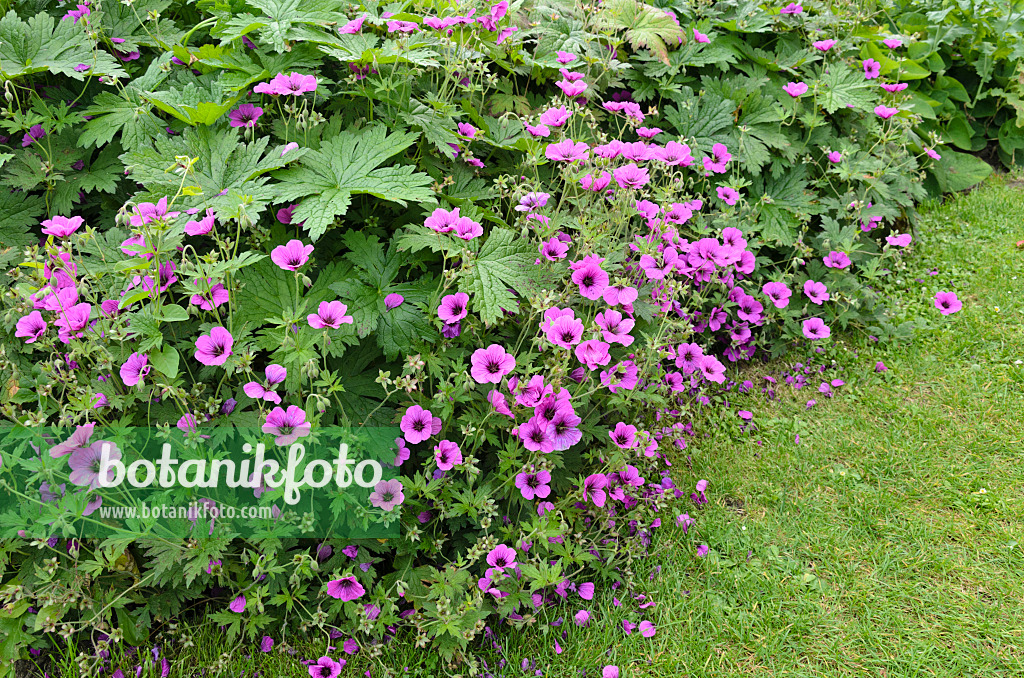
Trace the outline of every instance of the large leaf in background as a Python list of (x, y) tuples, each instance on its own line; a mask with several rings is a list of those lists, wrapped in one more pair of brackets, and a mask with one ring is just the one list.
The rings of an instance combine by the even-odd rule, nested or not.
[(841, 65), (834, 65), (829, 69), (820, 75), (818, 83), (818, 103), (830, 114), (842, 108), (852, 107), (864, 111), (873, 109), (876, 101), (875, 90), (876, 86), (864, 78), (863, 73)]
[(221, 83), (218, 77), (211, 74), (199, 78), (180, 87), (172, 86), (167, 90), (141, 94), (140, 98), (189, 125), (211, 125), (230, 110), (241, 97), (243, 93), (228, 91)]
[[(757, 205), (757, 220), (758, 230), (764, 240), (786, 246), (790, 246), (795, 243), (799, 227), (806, 216), (815, 212), (814, 206), (811, 201), (805, 180), (807, 171), (806, 166), (801, 164), (796, 166), (777, 180), (770, 177), (766, 179), (763, 175), (755, 176), (749, 195), (750, 202)], [(771, 200), (763, 201), (761, 196), (768, 196)]]
[(293, 213), (293, 223), (302, 222), (314, 241), (324, 234), (337, 217), (347, 212), (353, 194), (368, 194), (406, 206), (407, 202), (435, 204), (434, 194), (430, 187), (433, 182), (429, 175), (417, 172), (413, 165), (379, 166), (411, 145), (418, 139), (418, 134), (398, 132), (389, 134), (383, 125), (375, 125), (361, 130), (347, 130), (323, 143), (319, 151), (310, 151), (300, 159), (300, 165), (274, 174), (281, 182), (273, 187), (279, 201), (290, 201), (304, 198)]
[(982, 182), (992, 173), (993, 169), (987, 162), (975, 156), (966, 153), (962, 153), (946, 148), (941, 151), (941, 159), (934, 162), (930, 168), (932, 173), (936, 180), (941, 193), (955, 192), (968, 189)]
[[(127, 74), (116, 60), (108, 53), (97, 48), (87, 36), (85, 25), (68, 20), (59, 21), (44, 13), (37, 14), (25, 22), (11, 9), (0, 21), (0, 74), (9, 79), (44, 71), (67, 76), (80, 81), (102, 75), (110, 77), (125, 78)], [(90, 70), (80, 71), (74, 69), (81, 64), (89, 66)]]
[(665, 119), (674, 126), (678, 135), (695, 142), (694, 152), (708, 153), (716, 142), (729, 144), (733, 138), (732, 134), (734, 106), (732, 102), (714, 93), (708, 93), (698, 98), (689, 87), (684, 87), (677, 106), (668, 106), (665, 110)]
[[(327, 31), (318, 29), (342, 25), (347, 21), (347, 17), (338, 11), (342, 4), (336, 0), (248, 0), (247, 4), (261, 11), (262, 15), (258, 16), (246, 13), (233, 13), (229, 11), (222, 14), (213, 34), (220, 39), (222, 45), (256, 32), (260, 43), (271, 46), (275, 52), (287, 52), (286, 42), (307, 41), (330, 41), (333, 36)], [(222, 9), (218, 6), (214, 12), (219, 13)]]
[(683, 29), (663, 10), (636, 0), (606, 0), (601, 6), (598, 15), (599, 23), (613, 30), (624, 31), (626, 39), (634, 50), (646, 47), (664, 63), (668, 63), (668, 44), (676, 45), (683, 36)]
[(179, 204), (188, 207), (212, 207), (221, 220), (236, 218), (243, 212), (250, 218), (256, 219), (269, 203), (280, 200), (273, 185), (268, 185), (269, 178), (264, 175), (302, 157), (306, 149), (294, 149), (282, 155), (283, 146), (268, 149), (270, 137), (263, 137), (249, 143), (242, 143), (238, 128), (215, 131), (206, 126), (188, 129), (179, 137), (156, 137), (155, 146), (121, 155), (123, 163), (131, 170), (133, 179), (144, 185), (149, 193), (136, 199), (151, 200), (174, 196), (182, 185), (182, 177), (173, 170), (174, 157), (185, 155), (197, 159), (183, 185), (192, 188)]
[(0, 270), (6, 270), (8, 263), (16, 259), (20, 260), (22, 248), (37, 242), (38, 238), (31, 233), (28, 228), (37, 223), (46, 210), (45, 202), (41, 197), (3, 188), (0, 192)]
[(471, 263), (468, 272), (463, 272), (459, 280), (459, 290), (469, 294), (471, 307), (487, 325), (493, 323), (502, 315), (503, 309), (513, 312), (518, 311), (518, 302), (514, 293), (521, 294), (533, 285), (532, 271), (536, 253), (528, 241), (512, 231), (504, 228), (496, 228), (491, 231), (476, 258)]
[(164, 65), (171, 59), (170, 55), (165, 55), (151, 63), (146, 73), (133, 79), (117, 92), (98, 92), (89, 106), (83, 113), (91, 118), (84, 125), (77, 143), (80, 147), (99, 146), (109, 143), (117, 133), (121, 133), (121, 144), (126, 149), (135, 150), (147, 145), (154, 139), (163, 134), (163, 121), (152, 113), (153, 105), (144, 99), (144, 94), (160, 86), (168, 75)]
[[(390, 359), (411, 353), (418, 344), (436, 341), (437, 334), (427, 315), (426, 303), (436, 286), (435, 280), (427, 275), (411, 283), (395, 283), (402, 267), (413, 257), (407, 252), (400, 251), (396, 242), (392, 242), (386, 250), (377, 237), (358, 231), (347, 231), (342, 238), (350, 251), (343, 256), (356, 268), (355, 274), (329, 285), (341, 301), (349, 305), (349, 312), (353, 317), (358, 336), (362, 338), (374, 333), (378, 345)], [(393, 293), (401, 294), (405, 300), (395, 309), (387, 309), (383, 303), (386, 296)]]

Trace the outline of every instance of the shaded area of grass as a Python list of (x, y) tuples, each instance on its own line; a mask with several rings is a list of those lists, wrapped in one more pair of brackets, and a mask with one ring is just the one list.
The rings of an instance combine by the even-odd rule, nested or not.
[[(669, 529), (656, 546), (645, 600), (608, 590), (589, 603), (577, 597), (558, 611), (545, 611), (535, 625), (497, 637), (501, 652), (489, 647), (487, 673), (508, 676), (599, 676), (603, 665), (618, 664), (624, 676), (712, 675), (717, 676), (1017, 676), (1024, 675), (1024, 364), (1024, 271), (1024, 254), (1013, 245), (1024, 237), (1024, 189), (994, 184), (926, 212), (912, 261), (890, 293), (895, 320), (924, 315), (940, 326), (906, 346), (848, 345), (840, 354), (851, 375), (834, 400), (819, 396), (815, 382), (801, 391), (780, 387), (780, 398), (767, 404), (758, 392), (736, 398), (731, 406), (754, 411), (756, 430), (740, 437), (728, 426), (692, 446), (689, 482), (708, 477), (710, 502), (688, 534)], [(327, 641), (296, 643), (297, 655), (228, 650), (216, 630), (203, 626), (174, 663), (171, 676), (190, 676), (215, 665), (226, 650), (226, 675), (308, 676), (297, 658), (323, 655)], [(373, 660), (364, 651), (350, 658), (343, 675), (437, 675), (443, 672), (436, 659), (404, 638)], [(965, 309), (944, 319), (931, 305), (937, 290), (957, 291)], [(653, 620), (658, 630), (653, 638), (623, 632), (622, 621)], [(589, 628), (575, 627), (571, 615), (584, 607), (594, 614)], [(706, 558), (694, 555), (699, 543), (712, 545)], [(890, 372), (874, 374), (875, 360), (884, 360)], [(814, 396), (822, 403), (810, 410), (805, 402)]]

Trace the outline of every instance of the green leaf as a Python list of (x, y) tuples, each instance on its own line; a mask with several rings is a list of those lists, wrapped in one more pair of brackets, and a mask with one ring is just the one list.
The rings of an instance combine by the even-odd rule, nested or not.
[(873, 110), (875, 102), (874, 90), (870, 82), (863, 77), (863, 73), (836, 64), (820, 76), (817, 86), (818, 100), (821, 106), (830, 114), (834, 113), (839, 109), (851, 106), (859, 110)]
[(161, 110), (192, 126), (203, 125), (211, 125), (231, 109), (242, 96), (241, 92), (234, 92), (224, 87), (218, 78), (211, 74), (196, 79), (196, 81), (187, 83), (181, 88), (172, 86), (167, 90), (142, 94), (141, 97)]
[(9, 247), (23, 247), (34, 243), (37, 239), (28, 232), (28, 227), (38, 223), (39, 219), (46, 211), (45, 201), (40, 196), (0, 189), (0, 251)]
[(149, 362), (160, 372), (170, 379), (173, 379), (178, 373), (180, 356), (173, 346), (167, 345), (161, 351), (148, 354)]
[[(0, 21), (0, 74), (6, 79), (14, 79), (25, 75), (46, 71), (82, 81), (89, 77), (103, 76), (123, 78), (128, 75), (116, 60), (108, 53), (97, 48), (87, 36), (85, 23), (81, 22), (76, 23), (69, 20), (59, 21), (45, 13), (34, 14), (27, 22), (22, 21), (12, 8)], [(91, 67), (86, 71), (74, 70), (80, 63)]]
[(429, 175), (416, 172), (413, 165), (379, 166), (416, 142), (418, 134), (403, 132), (388, 133), (384, 125), (374, 125), (358, 131), (347, 130), (322, 144), (320, 151), (310, 151), (301, 158), (299, 167), (289, 168), (274, 174), (281, 181), (274, 188), (279, 200), (288, 201), (304, 198), (293, 214), (293, 222), (302, 222), (314, 241), (325, 233), (338, 217), (347, 212), (353, 194), (368, 194), (406, 206), (408, 201), (434, 205), (434, 194), (429, 187), (433, 182)]
[(530, 243), (511, 230), (496, 227), (490, 233), (468, 272), (463, 273), (459, 281), (459, 290), (469, 294), (472, 307), (486, 324), (494, 323), (502, 314), (502, 309), (514, 312), (518, 310), (518, 303), (512, 291), (521, 293), (531, 286), (533, 263), (535, 255)]
[(728, 143), (732, 140), (733, 116), (734, 106), (732, 102), (714, 93), (708, 93), (704, 96), (698, 98), (689, 87), (684, 87), (682, 99), (677, 106), (668, 106), (665, 112), (665, 119), (674, 126), (680, 136), (692, 140), (695, 146), (694, 152), (709, 152), (715, 143)]
[(982, 182), (992, 173), (993, 169), (987, 162), (973, 155), (958, 152), (948, 148), (942, 151), (940, 160), (935, 161), (931, 168), (939, 184), (940, 189), (944, 193), (966, 190)]
[(683, 29), (663, 10), (636, 0), (606, 0), (602, 5), (597, 17), (600, 24), (612, 29), (625, 32), (625, 37), (633, 49), (647, 48), (664, 63), (669, 64), (667, 44), (675, 45), (683, 35)]

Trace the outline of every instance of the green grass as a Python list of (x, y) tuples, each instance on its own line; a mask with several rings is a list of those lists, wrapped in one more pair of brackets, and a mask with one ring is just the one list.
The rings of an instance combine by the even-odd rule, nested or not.
[[(570, 616), (581, 606), (566, 607), (530, 627), (498, 637), (509, 667), (499, 675), (528, 676), (518, 668), (522, 658), (533, 659), (545, 677), (596, 676), (604, 664), (618, 664), (624, 676), (712, 675), (717, 676), (1022, 676), (1024, 665), (1024, 364), (1024, 253), (1013, 246), (1024, 237), (1024, 189), (996, 183), (926, 212), (910, 263), (890, 295), (896, 317), (931, 317), (936, 327), (905, 346), (846, 345), (840, 356), (849, 382), (835, 399), (821, 398), (812, 385), (799, 392), (781, 385), (781, 399), (766, 405), (763, 397), (741, 396), (731, 406), (755, 411), (756, 433), (736, 436), (734, 427), (714, 432), (691, 448), (693, 469), (683, 473), (690, 488), (697, 479), (710, 478), (709, 503), (687, 537), (671, 527), (658, 543), (649, 567), (662, 566), (645, 592), (657, 606), (642, 611), (628, 594), (617, 608), (608, 592), (586, 606), (596, 615), (589, 629), (576, 628)], [(230, 650), (214, 630), (203, 626), (175, 662), (173, 676), (188, 676), (229, 652), (229, 676), (260, 668), (268, 676), (307, 676), (291, 655)], [(362, 651), (342, 675), (439, 675), (436, 658), (403, 641), (372, 660)], [(956, 291), (965, 304), (962, 312), (943, 318), (930, 304), (938, 289)], [(649, 639), (623, 633), (622, 619), (655, 621), (658, 634)], [(300, 657), (319, 657), (326, 643), (308, 640), (296, 644)], [(699, 543), (712, 545), (707, 558), (694, 556)], [(891, 369), (881, 377), (872, 372), (877, 359)], [(546, 624), (560, 614), (567, 622), (556, 629)], [(499, 656), (493, 650), (485, 653), (492, 671)], [(813, 396), (821, 403), (809, 411), (804, 404)]]

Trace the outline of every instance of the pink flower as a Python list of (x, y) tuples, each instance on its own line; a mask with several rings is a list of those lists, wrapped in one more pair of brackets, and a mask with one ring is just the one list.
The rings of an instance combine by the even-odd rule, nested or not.
[(551, 474), (545, 470), (541, 470), (534, 473), (520, 473), (516, 475), (515, 485), (520, 491), (524, 499), (531, 500), (535, 498), (544, 499), (550, 495), (550, 488)]
[(898, 49), (903, 44), (901, 40), (896, 38), (889, 38), (882, 41), (884, 45), (888, 48), (892, 50)]
[(616, 182), (621, 186), (625, 188), (638, 188), (648, 183), (650, 179), (647, 169), (638, 167), (635, 163), (631, 163), (613, 170), (613, 175)]
[(949, 315), (957, 312), (962, 309), (962, 303), (954, 292), (938, 292), (935, 297), (935, 307), (940, 310), (941, 315)]
[(307, 321), (310, 326), (315, 329), (322, 329), (326, 328), (337, 329), (343, 324), (353, 324), (353, 316), (347, 315), (347, 305), (337, 301), (331, 301), (329, 302), (320, 302), (317, 313), (307, 315)]
[(595, 369), (599, 366), (605, 366), (610, 362), (609, 345), (602, 341), (592, 339), (581, 343), (576, 347), (574, 352), (578, 360), (583, 363), (591, 370)]
[(246, 598), (243, 594), (239, 594), (229, 605), (229, 609), (233, 612), (239, 614), (243, 612), (246, 606)]
[(728, 163), (732, 158), (725, 145), (721, 143), (715, 143), (712, 148), (712, 157), (705, 156), (702, 160), (703, 165), (706, 171), (720, 174), (725, 172)]
[(431, 412), (418, 405), (413, 405), (407, 409), (400, 422), (400, 428), (409, 444), (415, 444), (424, 441), (440, 432), (442, 427), (442, 420), (438, 417), (434, 417)]
[(741, 197), (739, 192), (732, 188), (719, 186), (717, 190), (718, 197), (726, 203), (726, 204), (731, 206), (736, 204)]
[(637, 445), (637, 427), (623, 422), (618, 422), (613, 430), (608, 432), (614, 444), (622, 449), (631, 449)]
[(793, 15), (802, 13), (803, 7), (799, 4), (794, 2), (787, 5), (780, 10), (780, 14), (793, 14)]
[(232, 355), (233, 338), (229, 331), (223, 327), (217, 326), (212, 328), (209, 335), (202, 335), (195, 342), (196, 349), (195, 358), (200, 362), (209, 366), (224, 364), (229, 356)]
[(77, 427), (68, 440), (53, 446), (50, 450), (50, 454), (51, 458), (59, 458), (67, 455), (79, 449), (88, 447), (95, 427), (95, 423), (89, 423)]
[(905, 82), (903, 83), (880, 83), (883, 89), (890, 93), (897, 93), (902, 91), (908, 88), (909, 84)]
[(620, 678), (620, 672), (618, 667), (614, 665), (606, 665), (602, 670), (601, 678)]
[(185, 233), (191, 236), (196, 236), (208, 234), (213, 228), (215, 224), (215, 214), (213, 210), (209, 208), (205, 211), (205, 215), (200, 221), (192, 220), (187, 221), (185, 227)]
[(314, 250), (314, 245), (305, 245), (299, 240), (293, 239), (286, 244), (276, 247), (271, 254), (271, 260), (277, 265), (284, 270), (295, 271), (302, 266), (309, 260), (309, 256)]
[(70, 482), (77, 486), (98, 489), (102, 483), (109, 483), (113, 481), (115, 472), (113, 468), (108, 469), (106, 478), (101, 481), (100, 474), (100, 465), (105, 449), (110, 460), (120, 460), (122, 455), (118, 448), (112, 442), (100, 440), (94, 442), (87, 447), (80, 447), (71, 452), (68, 462), (71, 472), (69, 476)]
[(579, 268), (574, 268), (571, 278), (572, 282), (579, 286), (579, 293), (587, 299), (596, 300), (600, 298), (610, 282), (609, 274), (601, 268), (597, 263), (590, 262)]
[(263, 432), (275, 436), (275, 444), (285, 446), (292, 444), (299, 438), (309, 435), (311, 430), (311, 424), (306, 421), (306, 415), (303, 409), (292, 404), (286, 410), (281, 407), (276, 407), (267, 414), (266, 419), (262, 427)]
[(699, 358), (698, 367), (705, 378), (709, 381), (720, 384), (725, 382), (725, 366), (716, 358), (709, 355), (704, 355)]
[(886, 236), (886, 240), (889, 245), (901, 247), (907, 247), (912, 241), (912, 235), (909, 233), (904, 233), (902, 234)]
[(53, 218), (42, 221), (41, 224), (44, 228), (41, 231), (45, 234), (60, 238), (66, 237), (72, 234), (84, 223), (84, 219), (79, 216), (69, 218), (61, 216), (54, 216)]
[(808, 91), (808, 85), (803, 82), (789, 82), (783, 87), (784, 91), (792, 97), (796, 98), (804, 94)]
[(468, 314), (468, 307), (469, 297), (467, 293), (459, 293), (446, 295), (442, 300), (440, 305), (437, 310), (438, 316), (444, 323), (455, 323), (465, 318)]
[(317, 79), (311, 75), (302, 75), (294, 72), (287, 76), (282, 73), (277, 74), (269, 83), (259, 83), (252, 90), (257, 93), (265, 93), (273, 96), (284, 95), (291, 95), (298, 96), (304, 93), (315, 91), (317, 87)]
[(545, 454), (553, 452), (555, 445), (555, 436), (556, 432), (553, 423), (535, 415), (518, 427), (518, 435), (527, 449)]
[(58, 338), (64, 343), (69, 343), (71, 339), (80, 338), (84, 335), (84, 331), (88, 323), (92, 308), (91, 304), (85, 303), (81, 303), (60, 311), (60, 315), (54, 324), (58, 329)]
[(691, 150), (688, 145), (674, 141), (670, 141), (663, 147), (657, 150), (652, 158), (670, 166), (680, 166), (688, 167), (694, 163), (694, 159), (691, 154)]
[(828, 159), (831, 163), (836, 164), (842, 161), (843, 157), (841, 152), (836, 151), (832, 151), (828, 153)]
[(568, 138), (560, 142), (553, 144), (548, 144), (545, 150), (545, 155), (549, 160), (563, 162), (573, 162), (589, 158), (589, 146), (584, 142), (575, 142)]
[(580, 185), (585, 190), (596, 192), (600, 192), (607, 188), (611, 180), (611, 174), (606, 171), (602, 171), (596, 178), (590, 173), (580, 179)]
[(878, 105), (874, 110), (875, 114), (880, 117), (884, 119), (888, 119), (892, 117), (900, 110), (897, 108), (888, 107), (883, 105)]
[(544, 126), (558, 128), (562, 127), (568, 120), (573, 113), (563, 106), (560, 107), (548, 109), (541, 114), (538, 121)]
[(501, 570), (510, 567), (515, 567), (517, 554), (514, 549), (504, 544), (498, 544), (495, 548), (490, 551), (486, 557), (487, 564), (494, 568)]
[(273, 364), (265, 367), (265, 380), (264, 385), (254, 381), (247, 382), (243, 387), (243, 390), (247, 396), (256, 399), (262, 399), (276, 404), (280, 404), (281, 400), (280, 396), (273, 390), (274, 387), (284, 382), (287, 376), (287, 369), (279, 365)]
[(847, 254), (843, 252), (831, 251), (827, 256), (823, 257), (823, 261), (826, 267), (840, 269), (844, 269), (851, 265), (851, 261)]
[(814, 340), (828, 338), (831, 333), (827, 325), (819, 318), (811, 318), (804, 321), (802, 325), (803, 334), (806, 338)]
[(862, 62), (863, 71), (866, 79), (874, 79), (879, 77), (881, 70), (881, 64), (875, 60), (869, 58)]
[(456, 443), (448, 440), (442, 440), (434, 447), (435, 453), (434, 458), (439, 470), (443, 471), (447, 471), (463, 463), (463, 456), (459, 447)]
[(365, 590), (355, 577), (350, 575), (337, 580), (329, 581), (327, 587), (327, 594), (333, 598), (340, 599), (347, 602), (355, 600), (364, 595)]
[(47, 324), (43, 319), (41, 314), (37, 309), (17, 321), (15, 337), (24, 338), (26, 344), (33, 343), (43, 336), (47, 328)]
[(629, 346), (634, 342), (634, 337), (630, 335), (635, 323), (633, 319), (624, 317), (620, 311), (609, 309), (597, 314), (595, 321), (602, 331), (602, 338), (609, 343), (618, 343), (624, 346)]
[(825, 285), (822, 283), (809, 280), (804, 283), (803, 292), (809, 298), (811, 302), (820, 305), (825, 301), (829, 300), (830, 296)]
[(123, 383), (127, 386), (134, 386), (142, 382), (149, 373), (151, 369), (146, 355), (133, 352), (120, 368), (119, 372)]
[(588, 87), (586, 83), (581, 80), (570, 81), (566, 79), (555, 82), (556, 86), (568, 97), (576, 97), (583, 93)]
[[(313, 663), (309, 665), (308, 671), (311, 678), (338, 678), (344, 665), (326, 656), (322, 656)], [(331, 590), (329, 585), (328, 592)]]
[(565, 65), (575, 61), (577, 57), (574, 53), (558, 50), (556, 53), (556, 59), (559, 64)]
[(351, 20), (338, 29), (339, 34), (357, 34), (360, 32), (366, 17), (362, 16), (357, 19)]
[(647, 638), (653, 637), (656, 633), (656, 629), (653, 623), (647, 620), (645, 620), (640, 622), (639, 629), (642, 635)]
[(237, 127), (254, 128), (258, 119), (263, 113), (263, 109), (254, 105), (249, 103), (245, 103), (228, 113), (230, 127)]
[(555, 261), (566, 257), (569, 247), (567, 243), (561, 241), (557, 236), (553, 236), (550, 240), (543, 241), (539, 248), (541, 254), (550, 261)]
[(607, 498), (607, 494), (605, 490), (608, 485), (608, 481), (607, 476), (599, 473), (590, 475), (585, 479), (582, 491), (583, 501), (591, 500), (597, 507), (603, 507)]
[(933, 149), (929, 148), (925, 149), (925, 153), (931, 158), (935, 160), (941, 160), (941, 155)]
[(390, 293), (385, 296), (384, 303), (386, 310), (392, 310), (400, 306), (404, 303), (404, 299), (403, 295), (396, 293)]
[(416, 31), (419, 27), (418, 23), (407, 21), (397, 20), (387, 21), (387, 29), (389, 33), (411, 33)]
[(515, 357), (509, 353), (501, 346), (497, 344), (492, 344), (485, 349), (478, 349), (471, 355), (471, 376), (478, 383), (499, 383), (503, 377), (514, 369), (516, 364)]
[(772, 301), (776, 308), (784, 308), (788, 305), (792, 292), (784, 283), (778, 282), (768, 282), (763, 286), (762, 291)]
[(816, 41), (811, 44), (816, 49), (820, 51), (829, 51), (837, 42), (833, 39), (828, 39), (826, 40)]
[(695, 28), (693, 30), (693, 34), (695, 42), (700, 43), (711, 43), (709, 36), (700, 32)]
[(381, 481), (375, 485), (374, 492), (369, 495), (369, 500), (372, 505), (385, 511), (390, 512), (403, 503), (404, 499), (403, 488), (402, 483), (397, 479), (391, 479), (393, 480)]

